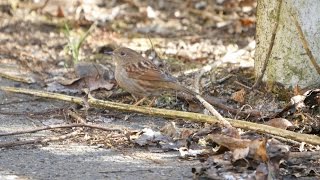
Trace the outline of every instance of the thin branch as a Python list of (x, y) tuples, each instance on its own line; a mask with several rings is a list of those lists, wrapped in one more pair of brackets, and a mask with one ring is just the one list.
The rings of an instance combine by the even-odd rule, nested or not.
[(17, 135), (21, 134), (32, 133), (40, 131), (55, 129), (62, 128), (82, 127), (86, 127), (103, 130), (104, 131), (116, 131), (120, 132), (124, 130), (113, 128), (108, 128), (93, 124), (81, 123), (74, 123), (72, 124), (68, 124), (47, 126), (43, 127), (34, 128), (27, 130), (18, 131), (5, 133), (0, 133), (0, 137), (2, 136)]
[(252, 87), (252, 89), (255, 89), (260, 86), (261, 83), (267, 67), (269, 62), (270, 56), (271, 58), (271, 53), (274, 45), (274, 41), (276, 36), (276, 34), (279, 24), (280, 15), (282, 4), (282, 0), (279, 0), (277, 13), (276, 16), (276, 23), (272, 32), (271, 41), (269, 45), (269, 46), (266, 57), (264, 61), (264, 63), (261, 72), (260, 76), (257, 79), (255, 83)]
[(15, 81), (25, 83), (30, 84), (35, 82), (35, 80), (31, 78), (26, 76), (22, 76), (14, 75), (2, 72), (0, 72), (0, 77), (1, 77)]
[(291, 14), (291, 17), (294, 22), (296, 27), (299, 34), (300, 39), (302, 42), (302, 44), (312, 64), (316, 70), (319, 75), (320, 73), (320, 68), (318, 64), (317, 63), (317, 62), (310, 49), (309, 44), (306, 39), (304, 35), (303, 31), (295, 15)]
[(80, 116), (74, 112), (70, 110), (67, 110), (68, 115), (75, 119), (76, 120), (76, 124), (77, 123), (85, 124), (86, 122), (87, 121)]
[[(222, 123), (215, 117), (197, 113), (186, 112), (171, 110), (155, 108), (136, 106), (119, 103), (112, 102), (89, 98), (87, 103), (92, 107), (110, 109), (114, 109), (119, 111), (134, 112), (143, 114), (147, 115), (164, 117), (171, 118), (182, 119), (186, 119), (194, 122), (215, 124), (213, 123)], [(225, 119), (229, 121), (232, 126), (238, 128), (255, 131), (259, 133), (271, 134), (301, 142), (305, 142), (311, 144), (320, 145), (320, 137), (315, 135), (311, 135), (298, 133), (282, 129), (269, 126), (268, 125), (258, 124), (250, 122), (225, 118)], [(54, 99), (61, 100), (78, 104), (84, 104), (83, 99), (79, 97), (75, 97), (61, 94), (21, 88), (8, 87), (0, 86), (0, 90), (8, 91), (11, 92), (27, 94), (42, 97)]]
[(199, 95), (196, 95), (196, 97), (205, 108), (213, 115), (218, 119), (223, 126), (228, 128), (232, 128), (232, 125), (218, 112), (215, 108)]
[(257, 117), (261, 117), (262, 115), (263, 114), (259, 111), (254, 110), (250, 110), (240, 111), (231, 107), (229, 107), (221, 103), (213, 97), (209, 96), (205, 96), (204, 99), (214, 106), (219, 108), (227, 112), (229, 112), (233, 114), (235, 114), (239, 116), (246, 116)]
[(77, 135), (81, 132), (81, 130), (77, 130), (70, 133), (64, 135), (48, 137), (44, 138), (37, 138), (33, 140), (18, 141), (12, 142), (0, 143), (0, 148), (6, 148), (11, 147), (24, 145), (31, 144), (40, 144), (47, 143), (52, 141), (56, 141), (63, 140), (68, 138), (73, 137)]
[(289, 157), (290, 159), (297, 158), (301, 158), (307, 160), (313, 159), (315, 160), (319, 160), (320, 158), (320, 151), (316, 151), (312, 152), (308, 151), (309, 152), (290, 152)]
[(230, 128), (232, 127), (230, 123), (224, 118), (223, 117), (216, 109), (201, 96), (199, 95), (201, 87), (201, 80), (203, 75), (211, 70), (215, 65), (216, 64), (211, 64), (213, 65), (208, 65), (202, 68), (199, 74), (196, 79), (195, 84), (195, 92), (198, 94), (195, 96), (206, 109), (219, 120), (220, 120), (222, 125), (228, 128)]

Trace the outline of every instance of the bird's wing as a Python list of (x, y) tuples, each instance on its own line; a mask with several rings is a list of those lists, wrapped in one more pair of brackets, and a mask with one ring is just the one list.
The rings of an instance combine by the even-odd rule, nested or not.
[(128, 64), (125, 67), (125, 69), (127, 73), (129, 78), (136, 79), (144, 80), (149, 81), (165, 81), (174, 82), (176, 81), (175, 78), (168, 74), (162, 71), (154, 64), (151, 61), (147, 60), (142, 60), (144, 61), (140, 61)]

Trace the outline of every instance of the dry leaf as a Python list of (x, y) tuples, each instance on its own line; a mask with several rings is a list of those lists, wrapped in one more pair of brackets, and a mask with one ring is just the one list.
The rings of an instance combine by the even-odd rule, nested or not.
[(245, 139), (243, 139), (235, 138), (223, 135), (216, 134), (212, 134), (207, 136), (207, 139), (211, 140), (216, 143), (227, 148), (232, 151), (236, 149), (238, 149), (247, 148), (251, 142), (251, 140)]
[(291, 122), (286, 119), (282, 118), (275, 118), (273, 119), (272, 119), (265, 123), (264, 124), (275, 127), (283, 129), (288, 129), (286, 128), (294, 126)]
[(75, 67), (75, 72), (77, 76), (77, 78), (71, 79), (66, 79), (60, 78), (60, 79), (56, 81), (61, 85), (63, 85), (65, 89), (61, 88), (61, 87), (54, 84), (49, 86), (51, 91), (57, 91), (62, 90), (68, 92), (68, 90), (74, 92), (72, 91), (76, 90), (80, 92), (83, 89), (88, 89), (91, 91), (101, 88), (108, 90), (111, 90), (114, 86), (114, 74), (112, 70), (102, 65), (93, 63), (78, 63)]
[(240, 159), (244, 159), (246, 156), (247, 158), (247, 156), (249, 152), (249, 147), (245, 147), (247, 148), (241, 148), (233, 150), (232, 154), (233, 156), (233, 161), (239, 160)]
[(250, 144), (250, 156), (251, 156), (256, 160), (266, 162), (268, 159), (266, 147), (267, 139), (257, 139), (253, 140)]
[(320, 89), (312, 89), (314, 90), (310, 90), (304, 93), (304, 97), (305, 95), (306, 97), (304, 101), (305, 105), (308, 106), (308, 107), (313, 109), (314, 108), (319, 107), (320, 103)]
[(171, 123), (168, 123), (160, 130), (162, 134), (170, 137), (174, 139), (173, 140), (181, 139), (185, 139), (189, 137), (190, 135), (194, 133), (194, 130), (193, 130), (189, 128), (180, 128), (176, 127), (175, 123), (173, 122), (169, 122)]
[(255, 175), (255, 179), (258, 180), (267, 180), (267, 179), (269, 172), (266, 164), (264, 163), (260, 163), (256, 170)]
[(161, 133), (165, 135), (173, 138), (174, 139), (178, 139), (179, 137), (179, 133), (180, 133), (178, 129), (175, 124), (175, 122), (169, 122), (171, 123), (167, 123), (164, 127), (163, 126), (160, 130)]
[(63, 12), (63, 11), (60, 6), (58, 6), (57, 11), (56, 17), (62, 18), (65, 17), (65, 16)]
[(250, 26), (254, 24), (255, 23), (255, 19), (251, 18), (241, 18), (240, 21), (243, 27), (244, 26)]
[(302, 91), (298, 84), (294, 87), (293, 92), (295, 96), (297, 95), (301, 95), (302, 93)]
[(245, 97), (246, 93), (244, 89), (242, 89), (232, 94), (231, 99), (239, 103), (243, 104), (245, 100)]

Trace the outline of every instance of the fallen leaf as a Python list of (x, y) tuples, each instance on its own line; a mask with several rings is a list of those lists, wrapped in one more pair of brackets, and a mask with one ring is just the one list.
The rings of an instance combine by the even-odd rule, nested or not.
[(242, 89), (232, 94), (231, 99), (239, 103), (243, 104), (245, 101), (245, 97), (246, 93), (244, 89)]
[(189, 128), (180, 128), (176, 127), (175, 122), (172, 122), (168, 123), (160, 130), (162, 133), (163, 134), (170, 137), (174, 140), (181, 139), (185, 139), (189, 137), (190, 135), (194, 133), (194, 130), (193, 130)]
[(179, 148), (180, 156), (184, 158), (189, 157), (194, 157), (202, 154), (206, 151), (205, 150), (201, 149), (198, 150), (188, 149), (184, 147), (180, 147), (182, 148)]
[(316, 108), (320, 106), (320, 89), (312, 89), (314, 90), (310, 90), (304, 93), (304, 95), (306, 98), (304, 100), (305, 105), (306, 105), (310, 108), (312, 108), (310, 109)]
[(267, 139), (263, 138), (265, 139), (256, 139), (251, 142), (253, 143), (250, 143), (250, 153), (249, 153), (253, 158), (254, 159), (260, 161), (266, 162), (268, 159), (268, 157), (266, 147)]
[(243, 139), (235, 138), (224, 135), (215, 134), (211, 134), (207, 136), (207, 140), (210, 140), (218, 144), (227, 148), (232, 151), (236, 149), (241, 149), (249, 147), (249, 145), (251, 142), (251, 140), (247, 139)]
[(255, 19), (251, 18), (241, 18), (240, 21), (243, 27), (244, 26), (250, 26), (254, 24), (255, 23)]
[(258, 180), (267, 180), (267, 179), (269, 172), (266, 164), (264, 163), (260, 163), (255, 172), (255, 179)]
[(294, 126), (291, 122), (286, 119), (282, 118), (276, 118), (269, 120), (270, 121), (263, 123), (266, 125), (267, 125), (283, 129), (288, 129), (286, 128)]
[(250, 147), (245, 147), (247, 148), (242, 148), (234, 149), (232, 153), (233, 153), (232, 156), (233, 154), (232, 158), (233, 156), (233, 161), (235, 161), (241, 159), (245, 159), (243, 158), (247, 157), (248, 154), (250, 149), (248, 148)]
[(293, 92), (293, 93), (296, 97), (296, 95), (301, 95), (302, 93), (302, 91), (298, 84), (294, 87)]
[(61, 18), (65, 17), (64, 13), (63, 12), (63, 11), (60, 6), (58, 6), (57, 11), (56, 17)]
[(64, 88), (53, 83), (49, 84), (47, 89), (50, 91), (54, 91), (75, 92), (73, 91), (79, 92), (83, 89), (88, 89), (91, 91), (99, 89), (103, 89), (110, 90), (114, 87), (114, 74), (112, 70), (111, 69), (100, 64), (90, 63), (78, 63), (75, 67), (75, 72), (77, 77), (73, 79), (69, 79), (61, 78), (56, 81), (60, 84), (64, 86)]
[(164, 136), (159, 132), (151, 130), (153, 129), (146, 128), (141, 131), (131, 136), (130, 135), (130, 140), (132, 140), (136, 143), (140, 145), (140, 146), (151, 145), (158, 142), (159, 141), (167, 141), (168, 139), (168, 138)]

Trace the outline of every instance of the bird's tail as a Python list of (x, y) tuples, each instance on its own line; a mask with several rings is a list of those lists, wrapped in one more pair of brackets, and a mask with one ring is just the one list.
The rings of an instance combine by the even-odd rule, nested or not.
[(198, 93), (182, 85), (179, 85), (179, 90), (180, 90), (185, 93), (188, 94), (195, 96), (199, 94)]

